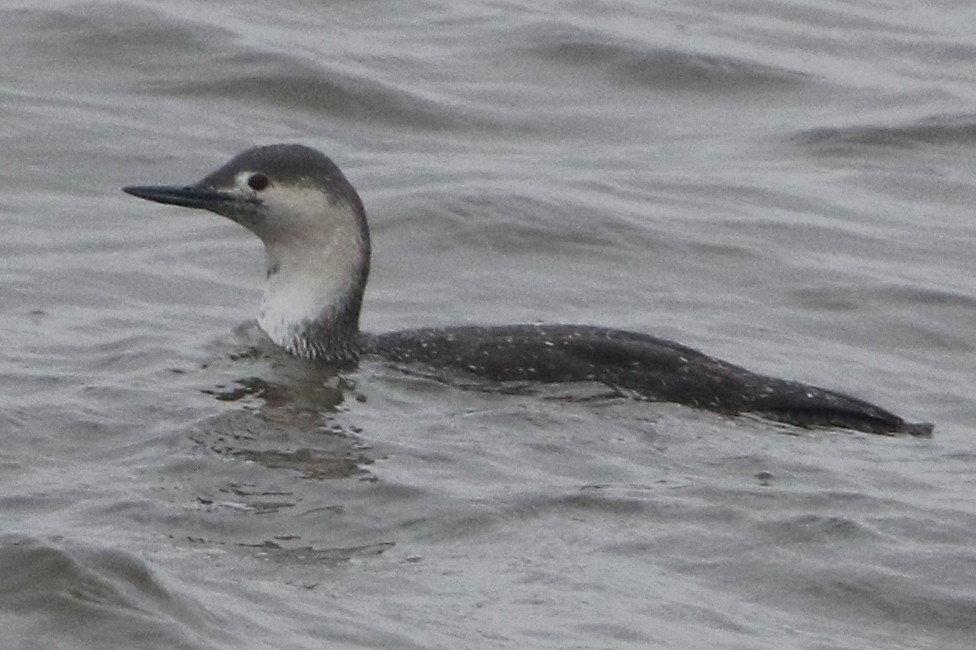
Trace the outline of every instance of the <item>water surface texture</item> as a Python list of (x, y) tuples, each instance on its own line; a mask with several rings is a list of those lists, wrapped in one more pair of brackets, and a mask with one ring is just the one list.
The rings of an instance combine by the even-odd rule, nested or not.
[[(33, 2), (0, 7), (0, 147), (0, 646), (6, 649), (637, 648), (697, 649), (972, 648), (976, 637), (976, 453), (974, 449), (976, 317), (976, 6), (969, 3), (624, 1), (278, 2)], [(760, 371), (850, 392), (937, 427), (931, 440), (809, 430), (616, 398), (597, 386), (465, 388), (373, 364), (339, 375), (268, 349), (253, 326), (264, 270), (259, 240), (215, 215), (137, 201), (117, 189), (126, 184), (190, 183), (248, 146), (278, 142), (306, 143), (332, 155), (364, 198), (373, 228), (374, 264), (362, 324), (373, 331), (434, 324), (580, 322), (652, 332)]]

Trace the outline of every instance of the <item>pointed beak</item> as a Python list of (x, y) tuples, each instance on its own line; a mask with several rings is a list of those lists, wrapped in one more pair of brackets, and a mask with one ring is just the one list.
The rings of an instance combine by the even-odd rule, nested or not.
[(160, 203), (192, 208), (205, 209), (220, 213), (225, 211), (231, 205), (239, 202), (239, 198), (231, 194), (217, 191), (198, 185), (182, 187), (174, 186), (128, 186), (121, 189), (125, 192), (140, 198)]

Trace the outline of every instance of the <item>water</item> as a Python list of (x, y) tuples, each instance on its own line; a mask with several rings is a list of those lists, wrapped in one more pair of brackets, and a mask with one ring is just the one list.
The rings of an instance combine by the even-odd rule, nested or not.
[[(12, 2), (0, 9), (2, 119), (0, 277), (0, 646), (15, 648), (972, 648), (976, 632), (976, 510), (972, 444), (976, 286), (973, 150), (976, 140), (976, 10), (965, 4), (628, 2), (274, 3)], [(138, 202), (118, 191), (122, 185), (193, 182), (247, 145), (298, 141), (328, 152), (362, 193), (373, 227), (374, 269), (363, 320), (367, 330), (459, 323), (580, 322), (651, 331), (761, 371), (848, 391), (937, 426), (932, 440), (792, 429), (749, 418), (727, 419), (675, 406), (606, 399), (596, 387), (546, 387), (524, 395), (447, 386), (373, 363), (339, 377), (261, 346), (252, 326), (264, 268), (254, 236), (215, 216)]]

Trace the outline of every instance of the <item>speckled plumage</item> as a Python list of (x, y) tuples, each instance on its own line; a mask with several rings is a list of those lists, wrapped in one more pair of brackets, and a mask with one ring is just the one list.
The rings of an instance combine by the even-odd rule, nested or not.
[(643, 399), (673, 402), (728, 414), (753, 413), (795, 425), (841, 427), (876, 433), (930, 435), (932, 425), (907, 423), (897, 415), (859, 399), (801, 383), (760, 375), (671, 341), (639, 333), (582, 325), (523, 325), (429, 328), (380, 334), (360, 333), (358, 320), (369, 269), (370, 243), (365, 211), (354, 188), (330, 159), (310, 148), (298, 145), (274, 145), (245, 151), (191, 187), (129, 187), (126, 192), (159, 202), (212, 210), (242, 224), (261, 238), (266, 248), (268, 276), (259, 322), (272, 339), (295, 356), (353, 365), (362, 357), (502, 381), (572, 382), (595, 381)]
[(649, 400), (673, 402), (732, 415), (749, 413), (800, 426), (833, 426), (875, 433), (927, 435), (932, 427), (907, 423), (895, 414), (862, 400), (798, 382), (760, 375), (669, 340), (638, 333), (590, 326), (570, 325), (514, 325), (489, 327), (430, 328), (365, 336), (364, 355), (407, 364), (422, 364), (433, 369), (446, 369), (499, 381), (579, 382), (597, 381), (624, 393)]

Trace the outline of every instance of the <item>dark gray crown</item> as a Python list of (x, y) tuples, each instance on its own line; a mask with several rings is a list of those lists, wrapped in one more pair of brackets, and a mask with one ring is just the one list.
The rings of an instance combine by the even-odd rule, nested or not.
[(317, 187), (354, 207), (360, 214), (364, 211), (360, 197), (339, 168), (331, 159), (315, 149), (298, 144), (276, 144), (254, 147), (241, 153), (207, 176), (201, 183), (212, 188), (223, 188), (233, 186), (236, 175), (242, 171), (260, 172), (265, 175), (274, 183)]

